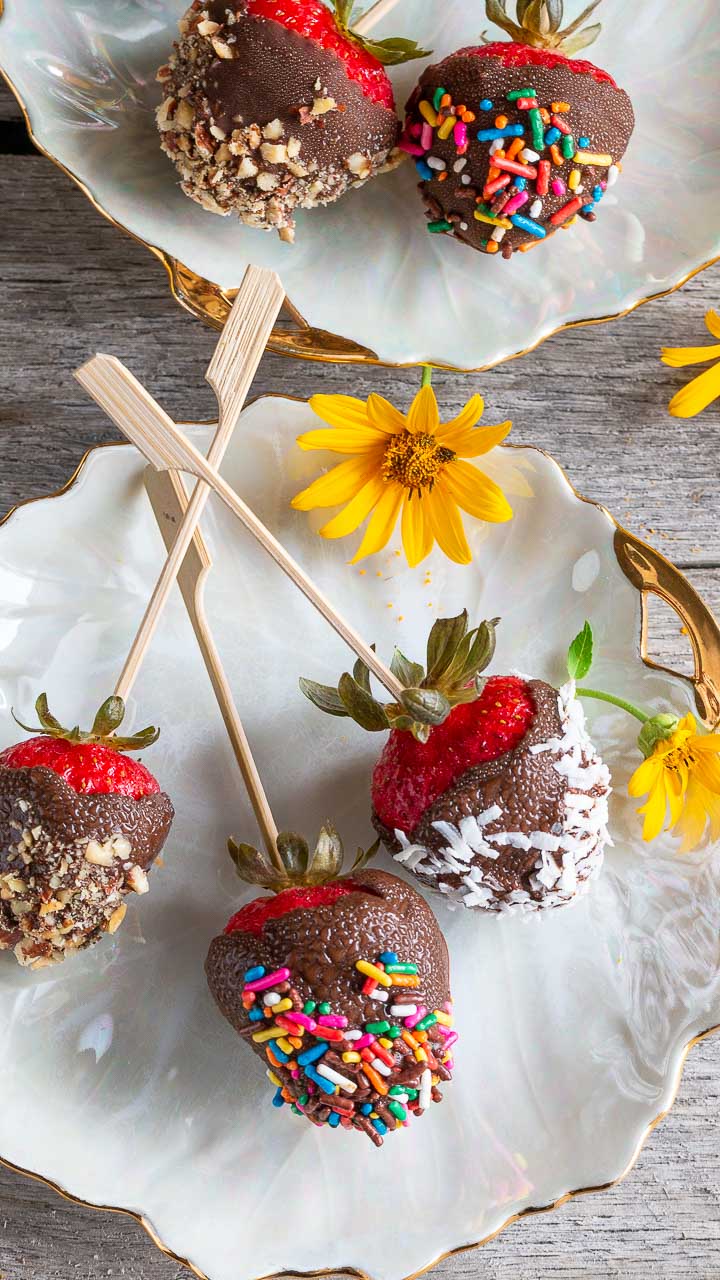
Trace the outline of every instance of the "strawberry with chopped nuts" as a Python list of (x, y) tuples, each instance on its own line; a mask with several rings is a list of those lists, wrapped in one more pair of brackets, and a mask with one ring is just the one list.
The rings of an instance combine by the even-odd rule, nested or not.
[(0, 751), (0, 950), (13, 950), (21, 966), (42, 968), (94, 943), (105, 933), (115, 933), (126, 912), (125, 896), (131, 892), (143, 894), (148, 890), (147, 871), (165, 843), (174, 815), (173, 804), (146, 767), (124, 753), (146, 748), (156, 741), (159, 731), (150, 727), (129, 738), (116, 733), (124, 716), (123, 700), (112, 696), (100, 707), (90, 732), (64, 729), (50, 712), (44, 693), (35, 703), (42, 733)]

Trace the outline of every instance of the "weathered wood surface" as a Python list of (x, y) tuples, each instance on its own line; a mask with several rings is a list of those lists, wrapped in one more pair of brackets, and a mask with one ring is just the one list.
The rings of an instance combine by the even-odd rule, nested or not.
[[(69, 476), (86, 448), (114, 434), (74, 381), (71, 371), (98, 348), (123, 358), (175, 417), (209, 417), (214, 405), (203, 379), (214, 336), (172, 302), (162, 268), (147, 252), (107, 224), (61, 174), (23, 144), (16, 107), (0, 89), (0, 299), (0, 417), (2, 448), (0, 514), (23, 498), (53, 491)], [(480, 385), (486, 397), (488, 421), (513, 417), (515, 438), (545, 446), (563, 464), (579, 491), (603, 501), (618, 518), (680, 565), (717, 612), (720, 608), (720, 529), (718, 519), (718, 453), (720, 406), (693, 423), (676, 422), (667, 415), (666, 402), (687, 376), (659, 364), (660, 345), (695, 345), (704, 340), (703, 312), (720, 303), (720, 269), (700, 276), (671, 298), (646, 306), (618, 323), (568, 331), (526, 357), (479, 377), (437, 377), (444, 405), (454, 411)], [(526, 1219), (483, 1249), (444, 1261), (433, 1274), (440, 1280), (482, 1275), (498, 1280), (607, 1277), (672, 1280), (687, 1267), (697, 1280), (720, 1277), (720, 1156), (719, 1151), (720, 1041), (709, 1039), (691, 1053), (676, 1108), (649, 1141), (633, 1174), (610, 1192), (576, 1200), (555, 1213)], [(186, 1271), (161, 1255), (133, 1221), (64, 1204), (52, 1191), (0, 1168), (0, 1276), (5, 1280), (94, 1280), (106, 1276), (140, 1280), (181, 1280)], [(253, 391), (280, 390), (304, 396), (319, 388), (365, 394), (373, 388), (405, 402), (418, 381), (414, 373), (305, 365), (276, 357), (264, 359)], [(676, 665), (683, 663), (685, 643), (674, 618), (662, 616), (655, 632), (655, 654)]]

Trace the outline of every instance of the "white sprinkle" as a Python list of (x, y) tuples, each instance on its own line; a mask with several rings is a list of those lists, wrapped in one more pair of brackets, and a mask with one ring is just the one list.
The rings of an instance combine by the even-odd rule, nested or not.
[(382, 1075), (390, 1077), (392, 1069), (378, 1058), (373, 1059), (371, 1064), (374, 1069)]
[(530, 207), (529, 213), (531, 218), (537, 218), (541, 214), (543, 206), (540, 197), (534, 201)]
[(398, 1005), (390, 1006), (389, 1012), (394, 1016), (400, 1017), (409, 1016), (414, 1016), (417, 1012), (417, 1006), (414, 1004), (402, 1004)]
[(461, 178), (461, 183), (466, 186), (471, 184), (471, 177), (467, 174), (463, 174)]
[(357, 1084), (353, 1081), (330, 1068), (322, 1064), (317, 1067), (318, 1073), (331, 1082), (338, 1085), (340, 1088), (349, 1093), (354, 1093), (357, 1088)]
[(460, 229), (463, 231), (467, 231), (468, 229), (468, 225), (466, 222), (462, 222), (458, 225), (460, 225)]
[(265, 995), (264, 1000), (264, 1004), (270, 1006), (274, 1006), (280, 1002), (281, 998), (280, 994), (274, 992), (270, 992)]
[(432, 1081), (430, 1069), (426, 1068), (423, 1072), (420, 1081), (419, 1097), (418, 1101), (420, 1110), (426, 1110), (431, 1101), (431, 1087)]
[(499, 150), (503, 148), (505, 144), (503, 139), (499, 138), (495, 138), (492, 142), (490, 146), (490, 154), (493, 155)]
[(387, 1001), (389, 997), (389, 993), (385, 990), (380, 989), (376, 989), (374, 992), (370, 993), (370, 998), (377, 1001)]
[(620, 171), (617, 165), (614, 164), (609, 167), (607, 174), (607, 184), (609, 188), (617, 182), (620, 172)]
[(519, 154), (520, 159), (526, 162), (531, 163), (539, 160), (540, 158), (539, 154), (531, 149), (527, 148), (523, 148)]
[(343, 1032), (345, 1040), (352, 1041), (356, 1040), (361, 1039), (364, 1033), (359, 1030), (351, 1030)]
[(447, 167), (445, 161), (438, 157), (432, 156), (427, 156), (426, 161), (429, 167), (437, 171), (444, 171)]
[(468, 162), (466, 157), (461, 157), (455, 161), (453, 165), (453, 169), (455, 173), (461, 173), (466, 166)]

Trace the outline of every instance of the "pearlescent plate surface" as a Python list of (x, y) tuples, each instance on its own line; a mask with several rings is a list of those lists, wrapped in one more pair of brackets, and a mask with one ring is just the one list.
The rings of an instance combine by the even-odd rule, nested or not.
[[(160, 743), (145, 757), (175, 801), (178, 817), (147, 896), (132, 901), (122, 930), (62, 967), (30, 973), (0, 955), (0, 1017), (5, 1095), (23, 1102), (0, 1109), (0, 1155), (47, 1177), (83, 1200), (140, 1211), (168, 1246), (214, 1280), (261, 1276), (285, 1268), (358, 1267), (379, 1280), (400, 1280), (454, 1247), (479, 1241), (528, 1206), (547, 1205), (571, 1189), (606, 1184), (624, 1172), (650, 1124), (673, 1099), (684, 1048), (695, 1035), (720, 1021), (720, 860), (714, 847), (679, 860), (668, 838), (644, 848), (625, 783), (636, 759), (630, 718), (602, 706), (591, 709), (592, 730), (616, 779), (610, 814), (615, 844), (591, 893), (574, 907), (524, 919), (449, 909), (441, 897), (430, 898), (450, 944), (458, 1029), (456, 1075), (441, 1104), (376, 1150), (361, 1134), (321, 1131), (274, 1107), (261, 1065), (243, 1049), (208, 997), (202, 966), (209, 941), (245, 897), (224, 848), (228, 833), (255, 842), (256, 831), (181, 601), (174, 596), (132, 699), (128, 727), (152, 720), (164, 727)], [(517, 515), (509, 525), (469, 527), (475, 563), (463, 569), (434, 554), (423, 567), (409, 571), (392, 545), (360, 570), (348, 566), (353, 539), (339, 546), (317, 538), (307, 517), (290, 509), (289, 498), (317, 472), (317, 459), (294, 448), (294, 437), (315, 421), (305, 404), (268, 398), (247, 409), (227, 456), (225, 474), (357, 627), (386, 654), (394, 642), (419, 658), (431, 620), (467, 605), (473, 619), (502, 614), (494, 672), (517, 668), (560, 684), (568, 641), (590, 617), (598, 641), (597, 683), (648, 704), (687, 712), (693, 695), (684, 679), (648, 669), (638, 655), (640, 597), (618, 568), (609, 516), (576, 497), (554, 461), (532, 449), (500, 448), (486, 465), (513, 500)], [(165, 554), (143, 488), (143, 463), (131, 446), (95, 450), (69, 492), (19, 509), (0, 530), (0, 747), (17, 738), (9, 707), (28, 718), (36, 693), (46, 689), (58, 716), (86, 718), (111, 688)], [(351, 849), (369, 838), (369, 770), (381, 743), (345, 721), (324, 717), (298, 695), (298, 674), (329, 681), (349, 663), (343, 644), (212, 499), (205, 528), (215, 565), (207, 587), (208, 611), (280, 824), (312, 833), (331, 814)], [(197, 428), (193, 437), (206, 448), (211, 432)]]
[[(222, 319), (225, 307), (222, 291), (238, 286), (249, 260), (279, 270), (293, 305), (311, 328), (276, 340), (275, 347), (318, 358), (376, 358), (388, 364), (429, 360), (459, 368), (489, 366), (524, 351), (566, 324), (618, 315), (649, 297), (671, 289), (720, 254), (720, 223), (708, 214), (720, 201), (720, 121), (711, 107), (720, 75), (720, 9), (715, 0), (679, 5), (673, 0), (656, 0), (651, 6), (603, 0), (603, 32), (590, 53), (632, 96), (638, 121), (620, 182), (603, 199), (596, 224), (580, 224), (510, 263), (488, 259), (445, 237), (428, 235), (411, 162), (353, 193), (334, 206), (300, 214), (296, 245), (208, 213), (182, 195), (173, 166), (160, 152), (152, 113), (161, 96), (153, 72), (165, 61), (184, 0), (7, 0), (0, 26), (0, 65), (26, 104), (32, 130), (40, 145), (81, 183), (104, 213), (157, 251), (168, 268), (176, 295), (206, 318)], [(408, 31), (439, 58), (476, 40), (487, 22), (478, 0), (406, 0), (378, 32)], [(392, 70), (397, 102), (402, 109), (423, 62)]]

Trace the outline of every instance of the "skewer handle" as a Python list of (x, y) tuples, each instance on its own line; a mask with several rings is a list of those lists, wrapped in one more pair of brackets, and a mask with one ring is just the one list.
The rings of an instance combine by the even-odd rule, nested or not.
[(355, 24), (353, 28), (357, 34), (364, 36), (369, 34), (372, 29), (386, 16), (394, 9), (400, 0), (378, 0)]

